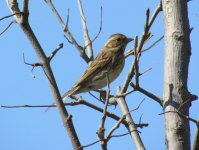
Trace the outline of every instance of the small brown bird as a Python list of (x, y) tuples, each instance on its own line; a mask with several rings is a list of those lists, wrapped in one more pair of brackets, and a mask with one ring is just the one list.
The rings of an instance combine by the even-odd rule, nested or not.
[(88, 92), (88, 91), (101, 89), (107, 85), (107, 75), (108, 73), (109, 81), (110, 83), (116, 79), (119, 75), (123, 69), (125, 61), (124, 52), (127, 44), (132, 40), (131, 38), (127, 38), (125, 35), (117, 33), (118, 34), (115, 34), (111, 35), (97, 56), (93, 61), (88, 67), (85, 72), (81, 75), (80, 79), (75, 83), (73, 87), (62, 96), (62, 98), (84, 92)]

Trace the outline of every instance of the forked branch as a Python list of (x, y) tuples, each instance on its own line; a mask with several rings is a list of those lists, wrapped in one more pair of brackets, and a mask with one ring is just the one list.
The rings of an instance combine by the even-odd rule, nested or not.
[(67, 131), (74, 149), (76, 149), (81, 146), (80, 142), (77, 135), (74, 127), (73, 124), (71, 116), (69, 115), (63, 103), (57, 84), (55, 80), (54, 75), (50, 66), (50, 62), (46, 56), (44, 51), (40, 44), (31, 27), (28, 20), (29, 15), (28, 8), (28, 0), (24, 0), (23, 3), (22, 9), (23, 13), (23, 15), (20, 14), (21, 11), (20, 10), (18, 7), (18, 1), (16, 0), (7, 0), (7, 4), (12, 14), (14, 14), (18, 13), (19, 14), (14, 16), (16, 20), (16, 21), (19, 25), (30, 42), (35, 51), (35, 52), (37, 55), (40, 63), (47, 78), (49, 85), (50, 88), (57, 107), (58, 109), (63, 122), (64, 126)]

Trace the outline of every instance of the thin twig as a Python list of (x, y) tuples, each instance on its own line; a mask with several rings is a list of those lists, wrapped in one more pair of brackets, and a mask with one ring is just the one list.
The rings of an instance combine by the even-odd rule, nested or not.
[(136, 108), (135, 108), (131, 110), (126, 114), (121, 117), (120, 120), (117, 121), (117, 122), (111, 129), (108, 133), (105, 139), (108, 141), (111, 137), (112, 133), (118, 128), (119, 128), (120, 124), (122, 123), (125, 118), (126, 120), (126, 115), (134, 111), (139, 109), (141, 105), (144, 101), (146, 99), (143, 99)]
[(141, 123), (142, 118), (143, 114), (142, 113), (139, 119), (139, 123)]
[(1, 105), (2, 108), (41, 108), (52, 107), (56, 107), (55, 103), (54, 105), (29, 105), (25, 104), (27, 105), (15, 105), (13, 106)]
[(158, 102), (162, 107), (163, 103), (162, 99), (153, 94), (138, 86), (137, 87), (134, 85), (135, 84), (131, 82), (130, 85), (131, 86), (136, 90), (144, 94), (157, 102)]
[(119, 95), (116, 95), (116, 98), (123, 97), (124, 97), (136, 91), (135, 89), (132, 89), (128, 91)]
[[(72, 41), (65, 35), (64, 36), (69, 43), (73, 45)], [(80, 47), (81, 47), (81, 46), (80, 45)]]
[(101, 8), (100, 11), (101, 9), (100, 18), (100, 23), (99, 30), (95, 37), (93, 38), (92, 43), (97, 39), (101, 32), (102, 28), (102, 17), (103, 13), (102, 6), (99, 8)]
[(59, 44), (58, 46), (51, 54), (48, 58), (49, 61), (53, 60), (52, 59), (61, 48), (63, 48), (63, 43)]
[(0, 18), (0, 22), (1, 21), (5, 19), (9, 18), (16, 15), (22, 14), (22, 12), (18, 12), (13, 14)]
[(134, 49), (132, 49), (128, 50), (125, 54), (125, 58), (130, 57), (128, 56), (134, 55)]
[(104, 101), (97, 97), (89, 91), (88, 93), (94, 98), (98, 101), (104, 104)]
[(162, 11), (162, 2), (161, 0), (154, 11), (154, 13), (153, 13), (149, 22), (148, 25), (149, 29), (151, 27), (153, 23), (160, 11)]
[(157, 115), (161, 115), (172, 112), (172, 113), (176, 113), (182, 117), (194, 123), (198, 126), (199, 126), (199, 120), (194, 119), (186, 115), (185, 115), (179, 111), (175, 110), (177, 111), (175, 111), (169, 110), (171, 111), (167, 111), (159, 114)]
[(32, 66), (31, 73), (32, 77), (35, 78), (35, 76), (33, 72), (35, 67), (42, 66), (42, 64), (40, 62), (32, 63), (33, 64), (26, 62), (25, 58), (25, 54), (23, 52), (23, 60), (26, 65)]
[(143, 52), (147, 51), (157, 44), (159, 42), (165, 37), (163, 36), (161, 37), (153, 43), (148, 47), (142, 50), (141, 52)]
[(117, 121), (117, 122), (111, 129), (108, 133), (105, 139), (108, 141), (110, 140), (108, 139), (110, 139), (112, 134), (115, 130), (119, 128), (120, 125), (126, 117), (126, 116), (121, 117), (123, 118), (119, 118), (121, 119)]
[(150, 20), (149, 18), (150, 11), (148, 8), (146, 11), (146, 19), (144, 29), (143, 35), (142, 33), (141, 38), (138, 45), (137, 51), (140, 52), (141, 52), (142, 48), (144, 44), (147, 40), (148, 39), (151, 37), (151, 33), (150, 35), (149, 31), (155, 19), (159, 13), (161, 10), (162, 12), (162, 5), (160, 0), (160, 3), (159, 3), (154, 11), (153, 15), (152, 15)]
[[(129, 57), (130, 55), (134, 55), (134, 49), (132, 49), (128, 50), (125, 54), (125, 58)], [(145, 41), (144, 43), (146, 43), (152, 36), (153, 35), (149, 35), (149, 36)], [(141, 53), (146, 51), (141, 50)]]
[(120, 137), (130, 134), (132, 132), (137, 132), (142, 133), (140, 132), (136, 129), (137, 130), (133, 130), (129, 132), (121, 134), (116, 135), (112, 135), (111, 138), (114, 137)]
[(26, 65), (29, 65), (33, 67), (42, 66), (42, 64), (38, 62), (36, 63), (30, 63), (26, 62), (25, 58), (25, 54), (23, 52), (23, 60)]
[(84, 50), (91, 42), (92, 43), (97, 39), (101, 32), (102, 28), (102, 7), (101, 5), (101, 10), (100, 21), (100, 25), (99, 30), (95, 37), (90, 41), (90, 43), (88, 43), (88, 44), (84, 46)]
[(13, 23), (15, 23), (15, 20), (14, 20), (12, 21), (8, 24), (8, 25), (0, 34), (0, 36), (8, 30)]
[(139, 104), (138, 106), (129, 111), (130, 114), (132, 112), (139, 109), (141, 105), (145, 100), (145, 97)]
[(148, 72), (148, 71), (152, 70), (152, 67), (149, 68), (144, 71), (145, 72), (139, 73), (139, 76), (141, 76)]
[(82, 146), (80, 147), (83, 148), (89, 147), (100, 142), (100, 140), (96, 140), (98, 141), (95, 141), (89, 144)]
[(69, 7), (67, 10), (67, 20), (65, 26), (66, 29), (68, 29), (69, 19), (70, 16), (69, 11)]
[[(161, 40), (162, 40), (163, 37), (160, 38), (156, 41), (153, 43), (152, 42), (152, 46), (151, 44), (148, 48), (141, 50), (141, 53), (145, 52), (152, 48), (154, 46)], [(132, 49), (128, 50), (125, 54), (125, 58), (130, 57), (128, 56), (134, 55), (135, 51), (134, 53), (134, 49)], [(149, 39), (151, 38), (149, 38), (145, 40), (145, 44)]]

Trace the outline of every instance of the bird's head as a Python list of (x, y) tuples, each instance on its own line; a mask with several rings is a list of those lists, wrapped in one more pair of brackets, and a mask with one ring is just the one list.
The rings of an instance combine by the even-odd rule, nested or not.
[(112, 50), (116, 51), (120, 51), (122, 50), (123, 52), (127, 44), (133, 40), (132, 38), (127, 38), (125, 35), (118, 33), (111, 35), (107, 41), (104, 46), (109, 49)]

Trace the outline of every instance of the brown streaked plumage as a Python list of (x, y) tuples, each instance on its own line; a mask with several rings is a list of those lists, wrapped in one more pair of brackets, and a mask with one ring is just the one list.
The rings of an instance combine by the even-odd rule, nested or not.
[(116, 79), (118, 77), (122, 70), (124, 65), (125, 60), (124, 55), (124, 51), (127, 44), (132, 40), (131, 38), (127, 38), (125, 35), (117, 33), (118, 34), (115, 34), (111, 35), (105, 44), (102, 48), (97, 56), (93, 61), (88, 67), (84, 73), (83, 73), (79, 79), (70, 90), (65, 93), (62, 97), (63, 99), (67, 96), (89, 91), (92, 90), (96, 90), (102, 88), (107, 85), (106, 79), (106, 75), (108, 72), (110, 83)]

